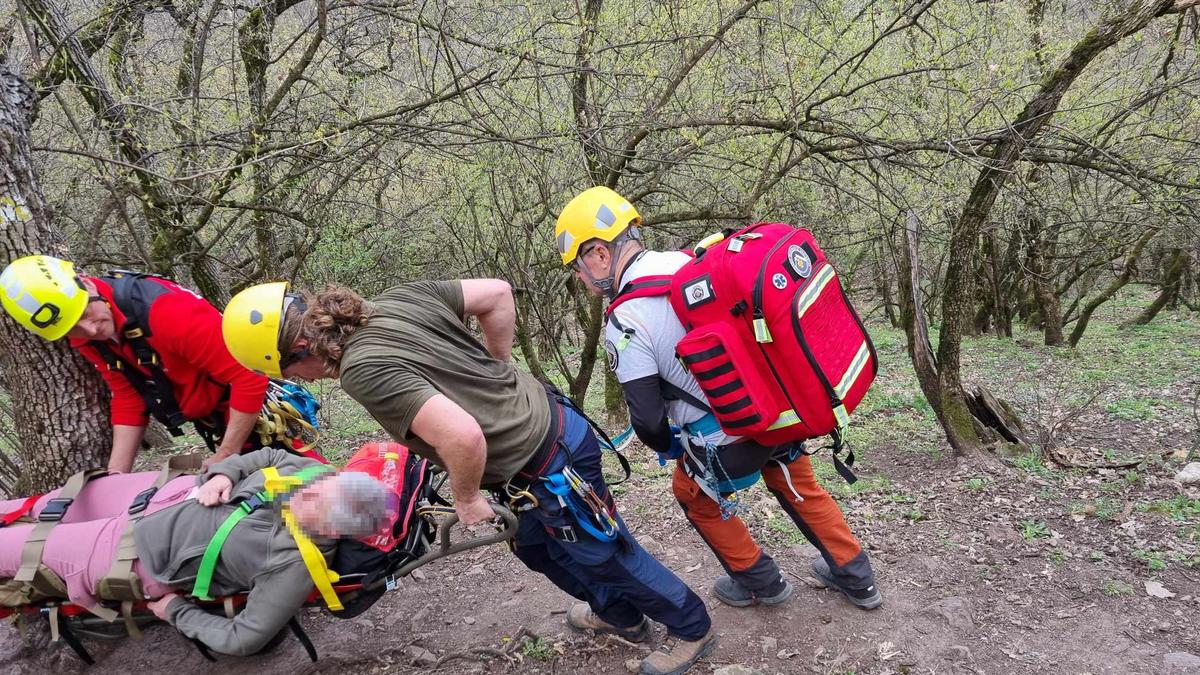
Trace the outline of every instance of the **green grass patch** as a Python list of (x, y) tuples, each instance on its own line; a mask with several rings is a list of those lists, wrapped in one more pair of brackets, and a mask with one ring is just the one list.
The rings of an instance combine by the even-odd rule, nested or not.
[(1133, 587), (1123, 581), (1117, 580), (1106, 580), (1102, 587), (1102, 592), (1109, 597), (1115, 597), (1131, 595), (1134, 593)]
[(1169, 500), (1158, 500), (1149, 504), (1139, 506), (1138, 511), (1160, 513), (1168, 516), (1173, 520), (1182, 521), (1200, 517), (1200, 499), (1191, 499), (1184, 495), (1179, 495)]
[(557, 653), (553, 644), (542, 637), (530, 638), (532, 637), (523, 637), (520, 649), (521, 654), (526, 658), (537, 661), (549, 661), (555, 657)]
[(1049, 479), (1056, 479), (1059, 477), (1055, 471), (1045, 466), (1039, 454), (1035, 452), (1031, 452), (1020, 456), (1013, 460), (1013, 465), (1018, 468), (1030, 474)]
[(1020, 521), (1020, 530), (1023, 538), (1029, 541), (1039, 538), (1044, 538), (1050, 536), (1049, 528), (1044, 522), (1030, 519)]
[(1146, 550), (1141, 549), (1134, 551), (1134, 557), (1144, 562), (1151, 571), (1158, 571), (1165, 570), (1168, 566), (1165, 553), (1157, 550)]
[(1125, 398), (1106, 404), (1105, 410), (1113, 416), (1126, 421), (1148, 421), (1156, 418), (1155, 403), (1152, 399), (1130, 398)]

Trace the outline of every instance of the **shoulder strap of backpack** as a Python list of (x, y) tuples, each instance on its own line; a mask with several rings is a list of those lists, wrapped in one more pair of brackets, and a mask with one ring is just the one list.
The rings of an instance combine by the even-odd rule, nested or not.
[(125, 324), (120, 328), (123, 339), (129, 344), (137, 359), (137, 365), (151, 372), (149, 379), (103, 342), (93, 340), (89, 343), (100, 354), (110, 369), (121, 373), (142, 398), (147, 410), (175, 436), (182, 435), (181, 426), (187, 421), (176, 401), (171, 383), (162, 367), (160, 357), (147, 340), (151, 335), (149, 320), (150, 307), (159, 296), (172, 292), (168, 287), (149, 281), (150, 275), (115, 270), (101, 279), (112, 287), (114, 304), (125, 316)]
[(628, 300), (641, 297), (649, 297), (669, 294), (671, 285), (672, 275), (652, 275), (635, 279), (625, 286), (610, 303), (606, 311), (606, 316), (611, 316), (613, 311), (622, 303)]
[(678, 386), (668, 381), (664, 378), (660, 377), (660, 388), (664, 400), (681, 400), (701, 410), (711, 413), (712, 411), (711, 407), (707, 402), (702, 400)]

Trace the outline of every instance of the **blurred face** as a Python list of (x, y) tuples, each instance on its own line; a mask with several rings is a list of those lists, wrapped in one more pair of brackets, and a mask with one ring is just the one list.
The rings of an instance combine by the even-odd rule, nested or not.
[(336, 483), (326, 480), (306, 487), (294, 493), (288, 502), (288, 506), (296, 518), (297, 522), (305, 531), (329, 538), (336, 538), (341, 534), (334, 531), (327, 521), (326, 515), (332, 510), (338, 498)]
[(84, 286), (91, 297), (80, 319), (76, 324), (66, 335), (71, 338), (101, 341), (112, 340), (115, 334), (115, 323), (112, 311), (107, 302), (97, 296), (95, 286), (91, 281), (84, 281)]

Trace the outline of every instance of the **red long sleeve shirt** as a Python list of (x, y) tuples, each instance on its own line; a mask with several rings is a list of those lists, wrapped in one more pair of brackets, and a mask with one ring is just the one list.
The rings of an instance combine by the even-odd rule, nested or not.
[[(147, 314), (151, 336), (146, 340), (158, 355), (182, 413), (190, 420), (204, 418), (223, 408), (221, 399), (227, 385), (230, 389), (228, 407), (248, 414), (261, 411), (269, 380), (241, 366), (230, 354), (224, 342), (221, 329), (222, 315), (208, 302), (190, 290), (164, 279), (148, 278), (148, 282), (161, 284), (171, 290), (154, 299)], [(98, 351), (85, 340), (71, 339), (69, 344), (97, 367), (112, 390), (111, 420), (114, 425), (145, 426), (148, 421), (144, 402), (125, 376), (116, 371), (110, 371)], [(132, 349), (120, 336), (126, 318), (114, 301), (111, 287), (101, 279), (88, 277), (96, 285), (97, 293), (107, 300), (113, 314), (117, 343), (110, 343), (110, 347), (131, 365), (138, 361)], [(148, 370), (139, 368), (148, 377), (152, 376)]]

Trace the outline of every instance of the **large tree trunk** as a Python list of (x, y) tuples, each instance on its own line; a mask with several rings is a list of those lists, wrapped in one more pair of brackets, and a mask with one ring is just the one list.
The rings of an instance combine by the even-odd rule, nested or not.
[[(0, 322), (0, 362), (11, 399), (23, 468), (23, 483), (17, 489), (36, 492), (54, 488), (75, 471), (101, 466), (110, 449), (111, 434), (108, 422), (107, 391), (94, 368), (66, 345), (64, 340), (51, 344), (22, 328), (6, 315)], [(64, 237), (50, 225), (43, 195), (32, 171), (28, 134), (35, 96), (31, 87), (0, 65), (0, 226), (0, 253), (6, 262), (33, 252), (66, 256)]]
[(1135, 318), (1122, 325), (1122, 329), (1134, 325), (1144, 325), (1150, 323), (1162, 309), (1178, 297), (1182, 275), (1188, 264), (1188, 254), (1181, 248), (1174, 248), (1163, 276), (1163, 282), (1161, 292), (1154, 302)]
[(942, 307), (941, 333), (937, 355), (940, 396), (943, 410), (941, 417), (951, 443), (958, 454), (975, 454), (983, 449), (984, 441), (976, 431), (971, 412), (967, 404), (961, 376), (961, 348), (963, 322), (972, 310), (975, 293), (973, 273), (981, 231), (997, 198), (1020, 158), (1024, 148), (1050, 120), (1065, 94), (1077, 78), (1098, 55), (1124, 38), (1141, 30), (1159, 15), (1178, 10), (1175, 0), (1137, 0), (1121, 13), (1103, 21), (1080, 40), (1042, 83), (1038, 91), (1013, 122), (1004, 138), (996, 144), (986, 166), (981, 172), (956, 222), (952, 224)]

